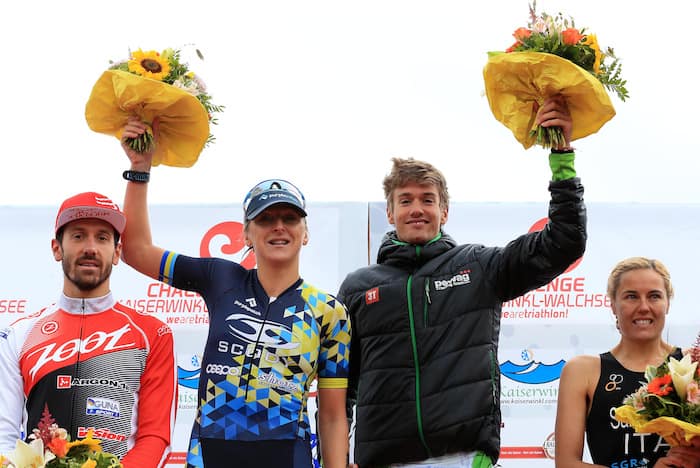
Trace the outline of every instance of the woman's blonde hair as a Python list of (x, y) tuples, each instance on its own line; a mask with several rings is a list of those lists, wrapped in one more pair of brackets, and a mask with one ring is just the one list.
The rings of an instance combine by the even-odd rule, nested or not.
[(650, 269), (656, 272), (662, 277), (667, 295), (669, 300), (674, 296), (673, 287), (671, 283), (670, 274), (667, 268), (661, 261), (644, 257), (631, 257), (618, 262), (612, 270), (609, 276), (607, 286), (607, 294), (610, 300), (614, 300), (620, 284), (621, 277), (624, 273), (635, 270), (644, 269)]

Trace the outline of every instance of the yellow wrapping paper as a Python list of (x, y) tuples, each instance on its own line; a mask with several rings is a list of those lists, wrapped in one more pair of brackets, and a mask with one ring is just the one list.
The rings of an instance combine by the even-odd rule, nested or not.
[(624, 405), (615, 409), (615, 419), (621, 422), (626, 423), (633, 427), (636, 433), (655, 433), (663, 437), (669, 445), (674, 446), (682, 445), (686, 446), (690, 445), (690, 440), (694, 437), (700, 436), (700, 426), (685, 422), (672, 417), (660, 417), (647, 421), (643, 416), (638, 414), (634, 408), (628, 405)]
[(160, 128), (159, 139), (153, 159), (153, 166), (161, 164), (176, 167), (191, 167), (197, 160), (207, 141), (209, 134), (209, 117), (204, 107), (196, 97), (185, 91), (169, 84), (120, 70), (106, 70), (94, 85), (86, 106), (85, 114), (88, 125), (93, 131), (115, 136), (121, 140), (122, 130), (130, 115), (137, 115), (145, 122), (150, 123), (158, 116), (160, 120)]
[(596, 132), (616, 114), (604, 86), (594, 76), (574, 63), (553, 54), (526, 51), (522, 52), (499, 53), (491, 55), (483, 71), (488, 102), (495, 118), (511, 130), (516, 139), (527, 149), (535, 144), (535, 137), (528, 134), (534, 129), (536, 113), (534, 103), (542, 104), (545, 99), (560, 93), (565, 97), (573, 120), (572, 141), (587, 136)]

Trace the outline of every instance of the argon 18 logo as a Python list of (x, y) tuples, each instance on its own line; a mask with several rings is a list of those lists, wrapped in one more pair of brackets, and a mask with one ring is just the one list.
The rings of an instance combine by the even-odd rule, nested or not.
[[(529, 233), (536, 232), (543, 230), (546, 225), (548, 221), (547, 216), (537, 221), (532, 225), (528, 231)], [(572, 263), (563, 273), (567, 273), (575, 269), (582, 261), (583, 257), (580, 257)]]
[(72, 358), (77, 354), (88, 354), (99, 350), (112, 351), (132, 347), (134, 342), (120, 343), (120, 339), (130, 331), (130, 326), (127, 324), (120, 329), (107, 333), (103, 331), (96, 331), (84, 339), (77, 338), (61, 343), (51, 343), (44, 347), (40, 348), (28, 355), (29, 358), (38, 354), (38, 358), (36, 362), (29, 372), (32, 379), (43, 366), (50, 362), (60, 363), (68, 360)]
[(232, 334), (242, 340), (248, 343), (259, 343), (264, 346), (281, 349), (293, 349), (299, 346), (299, 343), (290, 341), (292, 334), (290, 329), (284, 325), (273, 322), (260, 320), (244, 314), (231, 314), (226, 319), (229, 328)]
[[(237, 222), (222, 222), (209, 229), (204, 236), (200, 244), (200, 257), (212, 257), (222, 255), (235, 255), (240, 253), (245, 247), (243, 225)], [(256, 259), (253, 250), (248, 250), (244, 255), (242, 260), (238, 263), (246, 269), (251, 269), (255, 267), (256, 263)]]

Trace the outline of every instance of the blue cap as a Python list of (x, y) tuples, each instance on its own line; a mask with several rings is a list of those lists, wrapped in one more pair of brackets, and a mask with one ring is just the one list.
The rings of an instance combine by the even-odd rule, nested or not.
[(290, 205), (297, 209), (303, 216), (307, 216), (305, 209), (305, 198), (299, 189), (290, 182), (280, 179), (268, 179), (257, 184), (249, 191), (244, 200), (243, 206), (246, 220), (251, 220), (258, 216), (261, 212), (273, 205), (282, 203)]

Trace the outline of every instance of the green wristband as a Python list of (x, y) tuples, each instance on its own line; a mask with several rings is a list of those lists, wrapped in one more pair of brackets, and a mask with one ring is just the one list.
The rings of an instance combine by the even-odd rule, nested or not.
[(552, 180), (557, 181), (569, 179), (576, 177), (576, 171), (574, 165), (575, 154), (573, 152), (561, 153), (550, 153), (549, 158), (549, 162), (552, 173)]

